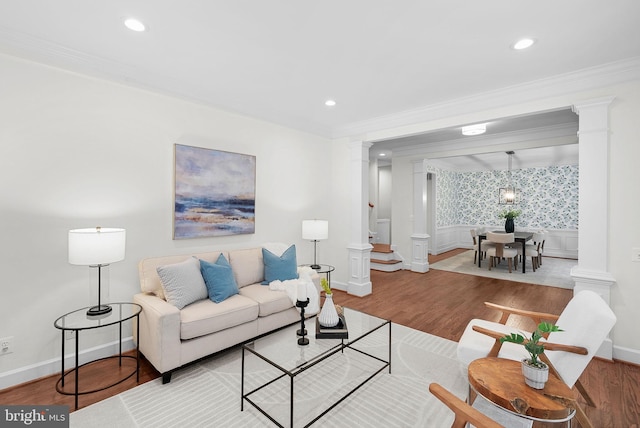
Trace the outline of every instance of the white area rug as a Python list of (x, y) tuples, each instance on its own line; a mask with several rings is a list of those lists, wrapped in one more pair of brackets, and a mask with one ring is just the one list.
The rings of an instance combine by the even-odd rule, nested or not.
[(488, 260), (482, 260), (482, 268), (478, 268), (477, 263), (473, 263), (474, 255), (474, 251), (470, 250), (457, 255), (430, 265), (432, 269), (448, 271), (506, 280), (572, 289), (574, 284), (570, 274), (571, 268), (577, 265), (577, 260), (547, 257), (543, 257), (542, 265), (534, 273), (531, 264), (530, 258), (527, 260), (526, 273), (522, 273), (521, 264), (518, 264), (518, 269), (512, 269), (512, 273), (508, 273), (508, 266), (506, 262), (501, 263), (490, 271), (488, 269)]
[[(276, 425), (246, 402), (244, 411), (240, 412), (241, 349), (236, 347), (224, 353), (174, 373), (171, 383), (164, 385), (158, 379), (72, 413), (70, 419), (71, 427), (148, 427), (152, 428), (171, 427), (271, 427)], [(315, 427), (449, 427), (453, 421), (453, 413), (428, 392), (430, 382), (437, 382), (462, 398), (466, 397), (467, 383), (456, 357), (456, 343), (393, 323), (392, 328), (392, 374), (384, 370), (335, 408), (316, 422)], [(306, 371), (296, 379), (295, 394), (295, 426), (303, 426), (322, 410), (332, 404), (334, 395), (350, 388), (366, 377), (363, 373), (381, 364), (356, 352), (345, 351)], [(265, 388), (261, 402), (283, 425), (288, 426), (289, 379)], [(357, 343), (359, 348), (386, 358), (387, 350), (387, 330), (383, 329)], [(252, 386), (274, 374), (262, 361), (247, 358), (246, 381)]]

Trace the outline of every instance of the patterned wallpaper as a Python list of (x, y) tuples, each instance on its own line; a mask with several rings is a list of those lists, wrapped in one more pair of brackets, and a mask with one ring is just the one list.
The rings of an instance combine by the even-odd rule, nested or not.
[(522, 213), (515, 221), (517, 228), (573, 229), (578, 230), (578, 165), (512, 170), (513, 184), (522, 191), (521, 202), (516, 205), (498, 205), (498, 189), (506, 186), (508, 171), (458, 172), (447, 171), (439, 168), (429, 168), (437, 177), (436, 197), (438, 202), (437, 206), (436, 223), (438, 227), (462, 224), (466, 225), (481, 224), (491, 225), (502, 224), (503, 220), (498, 218), (498, 214), (506, 207), (521, 209)]

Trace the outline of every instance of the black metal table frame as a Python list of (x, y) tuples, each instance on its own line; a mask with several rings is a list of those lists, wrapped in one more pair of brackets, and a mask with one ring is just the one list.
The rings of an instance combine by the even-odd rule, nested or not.
[[(526, 242), (533, 237), (533, 232), (515, 232), (515, 235), (521, 234), (514, 237), (515, 242), (520, 242), (522, 246), (522, 255), (523, 253), (522, 262), (522, 274), (526, 273), (525, 264), (526, 266), (526, 259), (525, 255), (526, 251)], [(476, 235), (478, 236), (478, 267), (481, 267), (481, 259), (482, 261), (481, 252), (481, 245), (482, 241), (486, 239), (486, 233)], [(499, 231), (494, 232), (497, 233), (503, 233), (505, 232)]]
[[(89, 327), (74, 328), (72, 327), (60, 327), (56, 325), (57, 321), (68, 315), (78, 311), (85, 311), (89, 308), (83, 308), (66, 314), (57, 319), (54, 323), (55, 327), (60, 329), (62, 334), (61, 357), (61, 375), (56, 384), (56, 391), (61, 394), (66, 395), (74, 395), (75, 399), (75, 410), (78, 409), (78, 396), (98, 392), (112, 387), (128, 379), (136, 373), (136, 381), (139, 382), (140, 363), (139, 340), (136, 344), (136, 356), (130, 356), (122, 355), (122, 323), (134, 318), (138, 318), (136, 324), (137, 332), (136, 337), (139, 337), (139, 316), (142, 309), (140, 305), (130, 303), (141, 308), (135, 313), (108, 324)], [(103, 387), (86, 391), (79, 392), (79, 368), (101, 361), (114, 358), (118, 358), (119, 366), (122, 366), (122, 358), (136, 359), (136, 367), (131, 373), (113, 383)], [(119, 324), (119, 354), (115, 356), (104, 357), (79, 365), (79, 335), (80, 331), (100, 328), (113, 325)], [(71, 369), (65, 374), (65, 331), (75, 331), (75, 368)], [(65, 377), (75, 372), (75, 387), (74, 392), (68, 392), (64, 390)], [(108, 305), (115, 305), (120, 303), (111, 303)]]
[[(262, 355), (258, 352), (250, 348), (252, 342), (242, 346), (241, 392), (241, 411), (244, 411), (244, 399), (248, 402), (275, 424), (280, 427), (285, 427), (277, 421), (256, 403), (249, 398), (249, 396), (277, 381), (289, 375), (290, 380), (290, 427), (293, 428), (294, 414), (294, 380), (296, 376), (304, 372), (308, 369), (325, 360), (338, 352), (342, 353), (347, 348), (351, 349), (381, 362), (385, 364), (347, 393), (304, 426), (306, 428), (310, 426), (356, 391), (388, 366), (389, 374), (391, 373), (391, 320), (386, 321), (352, 341), (346, 344), (342, 338), (340, 343), (299, 366), (293, 371), (288, 370), (275, 363)], [(282, 372), (282, 375), (278, 376), (266, 383), (244, 394), (245, 362), (245, 350), (250, 352)], [(367, 336), (382, 328), (388, 324), (388, 362), (382, 359), (354, 347), (352, 345)]]

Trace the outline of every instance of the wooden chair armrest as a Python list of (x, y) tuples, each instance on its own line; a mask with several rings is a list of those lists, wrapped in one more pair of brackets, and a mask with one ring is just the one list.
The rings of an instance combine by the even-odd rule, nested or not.
[[(550, 342), (544, 342), (544, 346), (545, 350), (556, 351), (561, 351), (574, 353), (582, 355), (587, 355), (588, 351), (586, 348), (578, 346), (570, 345), (558, 344)], [(473, 326), (473, 330), (482, 334), (484, 334), (497, 340), (505, 336), (505, 334), (491, 330), (478, 326)], [(488, 355), (491, 356), (497, 356), (497, 352), (496, 355)], [(527, 338), (524, 343), (528, 342)]]
[(506, 324), (509, 315), (519, 315), (531, 318), (535, 323), (537, 325), (544, 321), (557, 321), (560, 315), (551, 314), (547, 313), (524, 310), (496, 304), (489, 302), (484, 302), (485, 306), (502, 312), (502, 316), (499, 322), (502, 324)]
[(453, 394), (437, 383), (431, 383), (428, 390), (455, 413), (455, 419), (452, 428), (461, 428), (465, 427), (467, 422), (479, 428), (502, 428), (504, 427), (471, 406)]

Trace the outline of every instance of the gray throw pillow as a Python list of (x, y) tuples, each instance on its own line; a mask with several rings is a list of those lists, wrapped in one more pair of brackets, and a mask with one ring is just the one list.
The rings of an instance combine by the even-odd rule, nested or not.
[(191, 257), (186, 260), (179, 263), (163, 266), (159, 266), (157, 270), (167, 302), (181, 309), (190, 304), (208, 297), (208, 292), (203, 278), (200, 271), (200, 263), (197, 258)]

